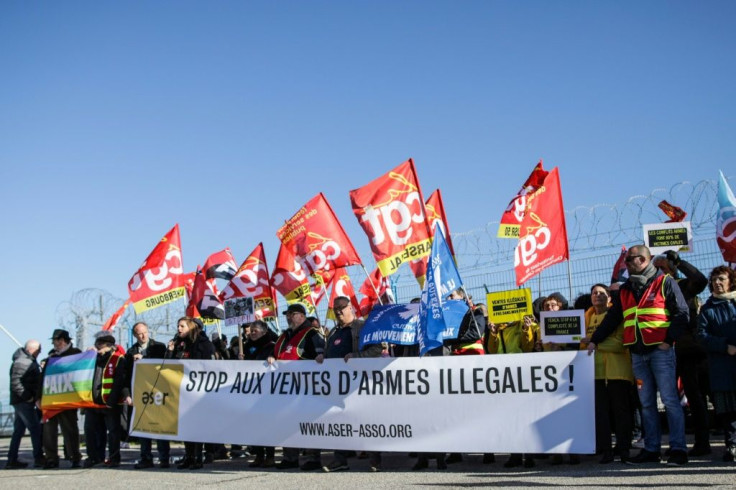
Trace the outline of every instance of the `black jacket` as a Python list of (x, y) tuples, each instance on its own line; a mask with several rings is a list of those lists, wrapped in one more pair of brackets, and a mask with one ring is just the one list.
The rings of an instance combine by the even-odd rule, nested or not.
[(250, 360), (265, 361), (269, 357), (273, 356), (275, 343), (267, 333), (255, 341), (249, 340), (243, 345), (243, 351), (244, 360)]
[[(132, 376), (135, 359), (133, 357), (141, 352), (141, 346), (137, 342), (129, 348), (125, 355), (127, 378), (127, 382), (126, 384), (128, 388), (132, 388)], [(149, 338), (149, 343), (143, 358), (148, 359), (163, 359), (166, 355), (167, 350), (166, 345), (151, 338)]]
[(37, 396), (41, 389), (41, 371), (36, 359), (23, 348), (18, 348), (12, 356), (13, 361), (10, 370), (10, 404), (15, 405), (24, 402), (31, 403), (38, 399)]
[[(107, 406), (114, 406), (120, 404), (122, 400), (130, 396), (130, 392), (128, 382), (129, 382), (126, 356), (121, 356), (113, 374), (113, 384), (107, 402)], [(102, 355), (98, 353), (96, 361), (92, 389), (93, 401), (98, 404), (103, 405), (102, 392), (102, 380), (104, 371), (115, 348)]]
[(215, 359), (215, 347), (206, 335), (204, 331), (200, 331), (193, 343), (188, 336), (182, 339), (177, 336), (175, 339), (175, 344), (173, 353), (167, 351), (167, 357), (171, 357), (181, 359), (198, 359), (211, 360)]

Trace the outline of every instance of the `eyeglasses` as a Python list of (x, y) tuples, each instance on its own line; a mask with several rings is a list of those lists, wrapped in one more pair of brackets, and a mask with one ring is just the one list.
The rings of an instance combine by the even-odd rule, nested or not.
[(333, 307), (333, 312), (336, 314), (342, 314), (348, 306), (351, 306), (348, 304), (345, 305), (339, 308), (339, 306)]
[(644, 259), (644, 256), (640, 255), (634, 255), (632, 256), (628, 256), (625, 258), (625, 262), (627, 263), (631, 263), (632, 262), (636, 259)]

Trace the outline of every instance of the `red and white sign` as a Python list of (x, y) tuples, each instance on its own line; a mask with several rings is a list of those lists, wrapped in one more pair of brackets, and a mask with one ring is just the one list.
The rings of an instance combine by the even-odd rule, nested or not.
[(559, 179), (558, 169), (556, 166), (546, 177), (541, 187), (527, 196), (527, 209), (521, 224), (519, 242), (516, 247), (514, 257), (514, 263), (517, 285), (523, 284), (546, 268), (560, 262), (569, 259), (569, 254), (563, 205)]
[(370, 241), (371, 249), (381, 272), (385, 277), (395, 273), (403, 262), (428, 256), (431, 251), (431, 235), (426, 216), (424, 203), (413, 161), (410, 159), (394, 169), (364, 186), (349, 192), (354, 213)]
[(172, 302), (185, 297), (185, 276), (183, 269), (179, 228), (177, 224), (163, 237), (128, 283), (129, 295), (137, 314)]

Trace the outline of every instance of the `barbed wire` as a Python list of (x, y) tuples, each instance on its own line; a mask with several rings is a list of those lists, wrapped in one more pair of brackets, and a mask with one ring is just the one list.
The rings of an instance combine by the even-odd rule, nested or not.
[[(642, 243), (642, 225), (649, 223), (662, 222), (664, 216), (657, 203), (664, 200), (687, 211), (693, 234), (702, 238), (715, 229), (715, 219), (718, 208), (717, 195), (717, 181), (703, 180), (696, 183), (685, 181), (677, 183), (668, 188), (655, 188), (647, 195), (637, 195), (620, 204), (596, 204), (589, 207), (580, 206), (565, 212), (569, 247), (573, 261), (612, 254), (623, 244)], [(466, 281), (470, 278), (479, 280), (479, 276), (501, 275), (509, 285), (513, 282), (512, 264), (516, 240), (496, 238), (499, 222), (495, 221), (467, 232), (453, 233), (452, 238), (460, 273)], [(125, 301), (101, 289), (87, 288), (74, 293), (70, 299), (57, 306), (57, 320), (60, 325), (76, 333), (77, 346), (92, 345), (92, 336)], [(164, 340), (173, 335), (175, 322), (184, 310), (183, 301), (155, 309), (137, 316), (130, 307), (119, 322), (126, 328), (118, 329), (119, 342), (125, 346), (132, 339), (123, 337), (136, 322), (143, 321), (147, 323), (151, 332)], [(403, 301), (417, 295), (416, 281), (410, 272), (404, 271), (391, 278), (398, 301)], [(354, 284), (361, 284), (365, 278), (363, 273), (355, 271), (351, 278)], [(324, 302), (318, 306), (319, 317), (324, 319), (327, 307)]]

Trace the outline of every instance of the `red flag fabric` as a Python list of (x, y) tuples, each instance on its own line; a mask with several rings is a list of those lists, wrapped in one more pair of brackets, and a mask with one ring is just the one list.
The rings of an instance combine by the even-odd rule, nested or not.
[(263, 244), (259, 243), (242, 264), (226, 287), (221, 292), (220, 296), (223, 301), (231, 298), (254, 297), (254, 306), (255, 318), (263, 320), (274, 320), (278, 314), (276, 296), (270, 284), (269, 275)]
[(302, 304), (308, 309), (312, 306), (309, 297), (311, 291), (307, 276), (299, 263), (289, 249), (282, 244), (279, 251), (271, 278), (271, 286), (277, 290), (286, 300), (287, 304), (298, 303)]
[(628, 271), (625, 260), (627, 251), (626, 247), (622, 245), (621, 253), (614, 266), (611, 279), (611, 284), (618, 282), (624, 282), (628, 276)]
[[(452, 243), (440, 189), (436, 189), (430, 196), (425, 204), (427, 218), (430, 224), (432, 236), (434, 236), (435, 229), (438, 225), (441, 229), (451, 252), (454, 258), (455, 253)], [(429, 255), (422, 258), (410, 261), (409, 264), (421, 288), (423, 288), (427, 265)]]
[(394, 299), (392, 290), (390, 286), (388, 278), (386, 278), (381, 274), (380, 269), (375, 268), (361, 286), (359, 290), (363, 297), (359, 304), (360, 311), (363, 317), (367, 317), (375, 304), (377, 304), (380, 297), (384, 304), (394, 303)]
[(203, 267), (197, 270), (187, 310), (188, 316), (197, 317), (194, 313), (195, 309), (199, 312), (201, 318), (208, 319), (224, 319), (224, 305), (219, 295), (216, 280), (218, 278), (230, 280), (236, 272), (236, 263), (229, 248), (211, 254), (207, 259)]
[(130, 280), (128, 284), (129, 295), (137, 314), (167, 304), (185, 297), (184, 277), (179, 229), (177, 223), (162, 239), (156, 246)]
[(368, 236), (373, 254), (381, 273), (386, 277), (396, 272), (403, 262), (428, 256), (431, 251), (431, 234), (425, 212), (423, 199), (413, 160), (409, 159), (391, 171), (360, 188), (350, 191), (350, 197), (354, 214)]
[(125, 312), (130, 304), (130, 298), (124, 302), (124, 303), (105, 323), (102, 328), (102, 330), (107, 331), (115, 330), (114, 329)]
[(527, 195), (527, 208), (521, 226), (519, 241), (515, 249), (514, 262), (517, 285), (521, 285), (546, 268), (569, 258), (569, 254), (563, 205), (559, 179), (558, 167), (555, 167), (546, 177), (542, 186), (531, 194)]
[(674, 222), (682, 222), (686, 218), (687, 214), (684, 210), (667, 202), (666, 200), (662, 200), (658, 205), (658, 206), (670, 219), (666, 221), (667, 223)]
[(349, 298), (355, 312), (358, 317), (362, 317), (359, 303), (357, 299), (353, 285), (346, 269), (342, 268), (336, 272), (332, 282), (332, 289), (328, 305), (327, 318), (334, 320), (336, 319), (332, 306), (336, 298), (341, 296)]
[(734, 268), (733, 263), (736, 263), (736, 199), (723, 173), (719, 170), (718, 198), (719, 208), (716, 218), (716, 237), (719, 248), (725, 261)]
[(362, 263), (351, 242), (329, 204), (324, 195), (320, 193), (308, 202), (277, 231), (277, 236), (285, 247), (289, 249), (306, 273), (310, 275), (323, 271), (333, 271), (338, 268)]
[(527, 205), (527, 196), (537, 190), (543, 183), (549, 172), (544, 170), (542, 160), (540, 160), (517, 194), (511, 201), (502, 215), (497, 235), (498, 238), (520, 238), (520, 228)]

